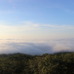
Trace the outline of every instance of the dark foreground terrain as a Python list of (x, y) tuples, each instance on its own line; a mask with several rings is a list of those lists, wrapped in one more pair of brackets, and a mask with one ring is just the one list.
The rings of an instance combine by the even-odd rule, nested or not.
[(22, 54), (17, 53), (17, 54), (2, 55), (0, 55), (0, 74), (74, 74), (74, 53), (63, 53), (49, 54), (45, 54), (41, 56), (33, 56)]

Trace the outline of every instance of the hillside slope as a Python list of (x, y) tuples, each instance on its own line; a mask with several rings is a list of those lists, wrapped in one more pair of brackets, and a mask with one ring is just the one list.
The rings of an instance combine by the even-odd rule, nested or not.
[(50, 54), (46, 54), (39, 56), (35, 56), (27, 55), (18, 53), (16, 54), (12, 54), (4, 55), (6, 54), (0, 55), (0, 74), (74, 74), (74, 53), (62, 53)]

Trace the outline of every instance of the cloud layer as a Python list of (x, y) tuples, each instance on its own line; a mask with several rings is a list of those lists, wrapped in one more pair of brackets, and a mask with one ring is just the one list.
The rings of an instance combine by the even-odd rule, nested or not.
[(0, 43), (0, 54), (5, 53), (5, 54), (12, 53), (23, 53), (27, 54), (36, 55), (48, 53), (53, 53), (57, 52), (66, 51), (70, 52), (71, 50), (71, 52), (74, 51), (74, 39), (69, 39), (71, 40), (56, 40), (44, 42), (34, 43), (36, 42), (13, 42), (9, 41)]

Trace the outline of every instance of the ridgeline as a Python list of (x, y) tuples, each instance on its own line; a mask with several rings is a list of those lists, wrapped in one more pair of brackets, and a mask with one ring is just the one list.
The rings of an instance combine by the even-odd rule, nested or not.
[(74, 52), (67, 52), (65, 53), (59, 53), (51, 54), (47, 54), (36, 56), (29, 55), (17, 53), (15, 54), (11, 54), (5, 55), (7, 54), (0, 55), (0, 74), (74, 74)]

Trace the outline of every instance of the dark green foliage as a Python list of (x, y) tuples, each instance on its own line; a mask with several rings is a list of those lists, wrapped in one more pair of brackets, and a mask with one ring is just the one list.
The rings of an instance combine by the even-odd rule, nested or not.
[(74, 53), (69, 53), (65, 52), (67, 53), (63, 53), (49, 54), (45, 54), (41, 56), (34, 56), (22, 54), (19, 53), (15, 54), (4, 55), (0, 55), (0, 74), (74, 74)]

